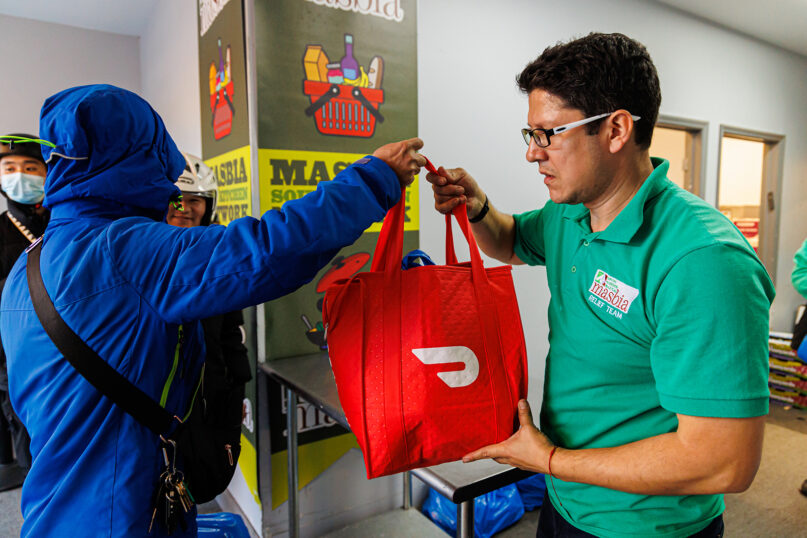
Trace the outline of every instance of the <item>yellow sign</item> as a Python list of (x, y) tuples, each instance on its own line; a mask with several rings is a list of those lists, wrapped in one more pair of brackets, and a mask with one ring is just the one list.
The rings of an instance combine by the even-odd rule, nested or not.
[(241, 443), (242, 448), (239, 460), (239, 465), (245, 480), (254, 499), (257, 504), (261, 505), (258, 488), (257, 454), (255, 448), (246, 436), (241, 434)]
[[(301, 490), (353, 448), (359, 448), (354, 434), (350, 433), (298, 446), (298, 488)], [(288, 451), (284, 450), (271, 455), (271, 467), (272, 510), (288, 500)]]
[[(365, 155), (341, 153), (263, 149), (259, 149), (260, 199), (262, 213), (271, 209), (279, 209), (287, 201), (299, 198), (315, 190), (320, 181), (330, 181), (340, 172)], [(406, 191), (406, 200), (405, 231), (419, 230), (418, 178)], [(381, 231), (381, 223), (375, 223), (366, 231), (377, 232)]]
[(250, 149), (248, 145), (236, 150), (231, 151), (205, 161), (215, 172), (218, 183), (218, 202), (217, 207), (218, 223), (225, 225), (238, 218), (252, 215), (252, 196), (250, 176)]

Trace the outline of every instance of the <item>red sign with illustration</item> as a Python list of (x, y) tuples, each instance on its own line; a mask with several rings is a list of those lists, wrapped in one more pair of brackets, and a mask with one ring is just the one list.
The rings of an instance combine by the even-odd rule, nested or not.
[(232, 127), (232, 120), (235, 109), (233, 104), (234, 92), (234, 86), (231, 76), (231, 48), (228, 44), (225, 54), (222, 54), (221, 38), (218, 42), (219, 62), (217, 67), (215, 61), (211, 61), (209, 71), (210, 99), (210, 107), (212, 115), (212, 126), (215, 140), (218, 140), (230, 134)]

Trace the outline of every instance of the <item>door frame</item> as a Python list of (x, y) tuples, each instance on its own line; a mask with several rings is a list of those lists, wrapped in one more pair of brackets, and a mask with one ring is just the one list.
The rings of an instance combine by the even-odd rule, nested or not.
[(690, 145), (688, 152), (691, 158), (685, 178), (685, 188), (689, 191), (703, 199), (705, 194), (706, 162), (706, 156), (709, 122), (664, 114), (660, 114), (656, 123), (656, 127), (686, 131), (691, 137)]
[(720, 180), (722, 163), (722, 141), (725, 136), (764, 143), (763, 158), (762, 183), (760, 191), (760, 216), (759, 235), (760, 239), (759, 256), (766, 268), (772, 281), (776, 285), (777, 253), (778, 255), (781, 198), (784, 164), (785, 135), (720, 124), (719, 134), (717, 186), (714, 204), (719, 210), (719, 200), (721, 184)]

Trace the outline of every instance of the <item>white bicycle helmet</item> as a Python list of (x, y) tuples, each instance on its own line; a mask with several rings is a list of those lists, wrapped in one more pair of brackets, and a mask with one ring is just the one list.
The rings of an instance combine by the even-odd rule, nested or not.
[(186, 162), (186, 167), (180, 175), (175, 184), (183, 194), (196, 195), (207, 199), (206, 209), (201, 221), (201, 225), (205, 226), (211, 224), (214, 220), (216, 216), (217, 200), (217, 180), (213, 170), (204, 163), (200, 158), (183, 152)]

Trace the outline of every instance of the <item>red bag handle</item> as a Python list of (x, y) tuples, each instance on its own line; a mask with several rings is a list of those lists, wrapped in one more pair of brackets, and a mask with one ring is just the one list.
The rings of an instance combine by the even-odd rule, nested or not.
[(400, 202), (388, 211), (378, 238), (371, 266), (371, 272), (383, 271), (389, 273), (401, 270), (401, 263), (402, 259), (406, 188), (402, 186)]
[[(384, 271), (388, 273), (396, 272), (401, 270), (405, 213), (405, 196), (406, 190), (403, 186), (399, 203), (389, 210), (383, 224), (377, 242), (371, 266), (373, 272)], [(470, 224), (467, 217), (466, 204), (461, 204), (453, 209), (452, 213), (456, 219), (464, 236), (469, 245), (471, 260), (472, 272), (475, 281), (483, 285), (487, 283), (487, 278), (477, 243), (470, 229)], [(450, 265), (458, 263), (454, 247), (451, 223), (451, 214), (446, 214), (446, 237), (445, 246), (446, 264)], [(431, 162), (426, 157), (426, 169), (431, 172), (437, 174), (437, 170)]]
[(454, 265), (459, 263), (456, 256), (453, 240), (453, 232), (451, 222), (451, 214), (446, 214), (445, 217), (446, 230), (445, 237), (445, 257), (447, 265)]

